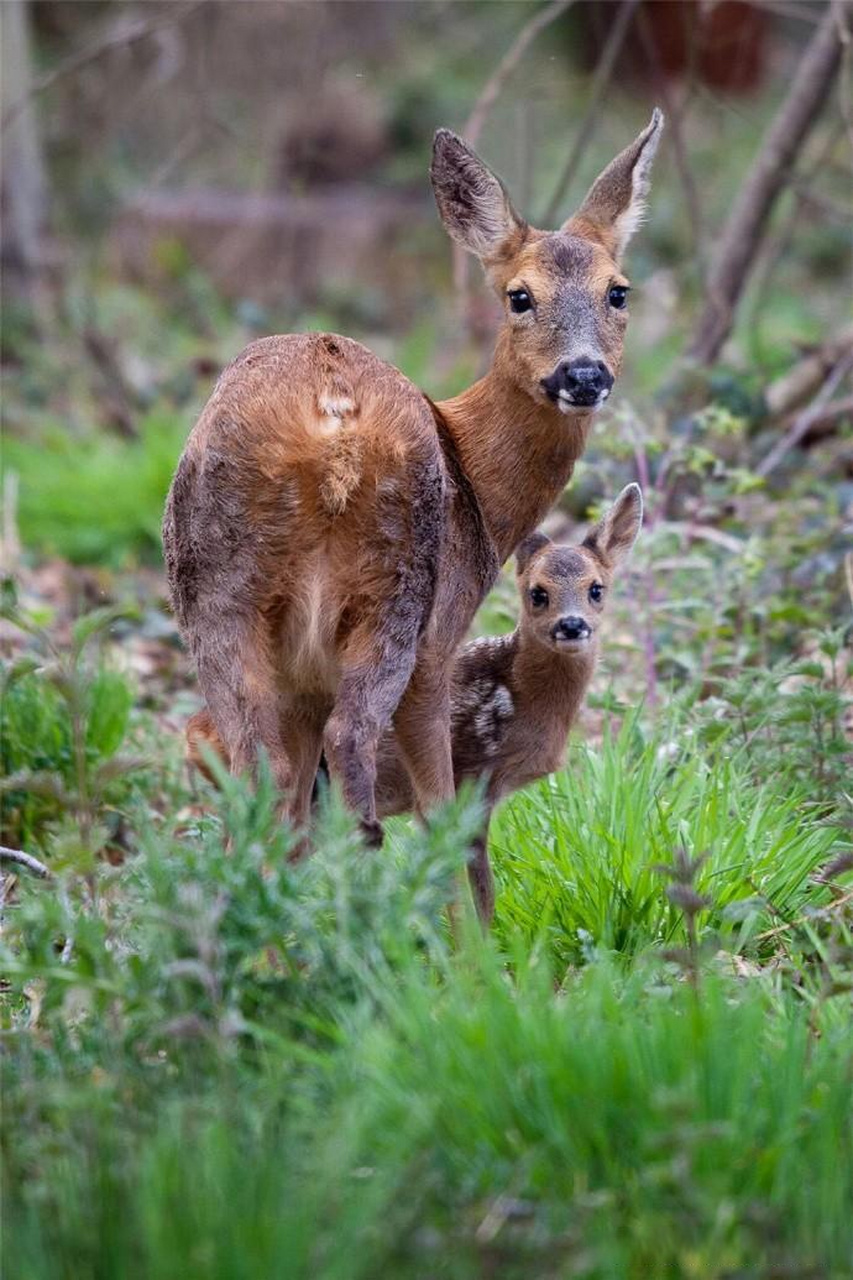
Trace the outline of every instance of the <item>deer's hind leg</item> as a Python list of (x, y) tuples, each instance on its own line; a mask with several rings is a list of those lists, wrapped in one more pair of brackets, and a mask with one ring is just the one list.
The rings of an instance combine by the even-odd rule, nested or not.
[(231, 773), (255, 775), (261, 750), (266, 753), (276, 786), (286, 797), (292, 793), (298, 775), (288, 752), (285, 731), (286, 707), (273, 657), (270, 637), (257, 622), (228, 614), (196, 629), (197, 642), (194, 647), (199, 680), (212, 720), (225, 748)]
[(341, 658), (341, 675), (333, 710), (325, 727), (323, 747), (331, 775), (339, 782), (347, 805), (359, 815), (366, 841), (373, 846), (381, 845), (383, 832), (377, 817), (375, 791), (379, 743), (405, 690), (415, 662), (417, 630), (413, 629), (411, 635), (393, 637), (364, 623), (351, 636)]
[(311, 851), (308, 830), (312, 814), (312, 802), (323, 749), (323, 734), (331, 703), (324, 700), (298, 698), (289, 704), (281, 723), (281, 734), (285, 752), (291, 768), (291, 786), (286, 809), (287, 815), (298, 837), (290, 856), (294, 861)]

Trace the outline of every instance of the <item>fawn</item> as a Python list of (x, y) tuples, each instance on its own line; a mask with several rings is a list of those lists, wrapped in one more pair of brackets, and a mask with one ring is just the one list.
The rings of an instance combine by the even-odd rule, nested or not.
[(395, 369), (352, 340), (331, 334), (281, 335), (254, 342), (225, 369), (188, 440), (167, 499), (162, 535), (172, 603), (197, 667), (200, 687), (235, 774), (254, 768), (260, 747), (266, 751), (291, 823), (305, 826), (321, 752), (372, 845), (383, 838), (375, 798), (376, 756), (381, 736), (392, 721), (419, 813), (455, 794), (451, 747), (451, 659), (481, 600), (514, 547), (533, 530), (567, 482), (586, 441), (594, 411), (608, 396), (621, 364), (629, 284), (619, 265), (623, 250), (640, 217), (663, 121), (657, 110), (645, 130), (599, 175), (577, 213), (556, 233), (533, 229), (516, 213), (501, 182), (460, 138), (442, 129), (435, 136), (431, 177), (441, 219), (452, 238), (479, 257), (505, 311), (490, 372), (454, 399), (435, 403)]
[[(532, 533), (515, 551), (522, 609), (518, 626), (510, 635), (482, 638), (463, 645), (457, 653), (451, 676), (452, 759), (456, 786), (465, 779), (485, 778), (485, 822), (469, 863), (478, 911), (486, 924), (493, 918), (494, 890), (488, 850), (488, 828), (491, 811), (502, 798), (561, 767), (569, 732), (582, 704), (597, 661), (599, 622), (615, 571), (631, 550), (642, 523), (642, 498), (639, 486), (630, 483), (577, 547), (555, 545), (544, 534)], [(380, 818), (412, 810), (415, 796), (393, 730), (388, 729), (379, 743), (375, 791), (377, 811)], [(228, 754), (206, 709), (193, 716), (187, 727), (187, 759), (213, 781), (202, 748), (211, 748), (228, 763)]]

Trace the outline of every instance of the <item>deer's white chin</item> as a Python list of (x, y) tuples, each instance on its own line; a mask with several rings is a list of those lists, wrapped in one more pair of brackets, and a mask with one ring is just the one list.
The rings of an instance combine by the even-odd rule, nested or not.
[(594, 412), (604, 405), (610, 394), (610, 388), (599, 393), (594, 401), (586, 403), (574, 400), (567, 391), (561, 390), (557, 397), (557, 405), (561, 412), (565, 414), (581, 411)]

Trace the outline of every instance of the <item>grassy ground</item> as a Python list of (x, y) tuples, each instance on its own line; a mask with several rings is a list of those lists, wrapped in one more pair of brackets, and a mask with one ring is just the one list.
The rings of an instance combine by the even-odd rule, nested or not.
[[(645, 477), (648, 521), (610, 612), (602, 665), (564, 772), (512, 798), (492, 826), (498, 889), (496, 929), (485, 943), (470, 920), (452, 945), (443, 909), (458, 883), (477, 798), (461, 803), (428, 835), (398, 820), (381, 856), (366, 853), (337, 808), (327, 813), (316, 859), (291, 869), (268, 785), (255, 797), (233, 782), (224, 801), (190, 792), (180, 762), (180, 731), (197, 694), (164, 606), (156, 560), (158, 504), (202, 379), (161, 394), (127, 444), (100, 433), (13, 441), (8, 459), (20, 469), (23, 554), (4, 595), (3, 841), (44, 857), (54, 879), (7, 878), (3, 948), (4, 1258), (8, 1274), (32, 1277), (486, 1277), (847, 1277), (853, 1268), (851, 1095), (853, 954), (849, 634), (845, 630), (840, 440), (760, 486), (752, 468), (767, 446), (746, 399), (732, 408), (731, 383), (686, 417), (625, 406), (598, 428), (560, 519), (564, 530), (635, 474)], [(506, 629), (518, 606), (509, 572), (483, 607), (477, 630)], [(403, 354), (413, 367), (430, 359), (433, 338), (416, 334)]]
[[(850, 597), (843, 569), (853, 491), (849, 422), (810, 451), (794, 450), (765, 482), (756, 473), (781, 429), (767, 418), (762, 389), (795, 358), (794, 343), (829, 332), (848, 311), (849, 233), (784, 220), (740, 315), (730, 362), (712, 375), (678, 380), (675, 358), (696, 311), (698, 270), (685, 205), (671, 167), (655, 191), (654, 219), (633, 257), (637, 300), (618, 403), (602, 417), (553, 524), (566, 537), (630, 479), (643, 481), (648, 519), (607, 621), (603, 660), (564, 771), (509, 800), (491, 828), (499, 895), (494, 933), (485, 941), (468, 917), (451, 941), (444, 908), (459, 884), (477, 797), (464, 798), (427, 833), (397, 820), (381, 855), (366, 853), (334, 802), (324, 815), (317, 857), (291, 868), (268, 782), (254, 795), (230, 781), (224, 799), (191, 792), (181, 766), (180, 734), (198, 695), (164, 602), (158, 534), (163, 498), (186, 432), (219, 367), (260, 331), (343, 327), (390, 356), (435, 396), (454, 391), (477, 371), (478, 352), (459, 341), (450, 297), (408, 334), (374, 333), (335, 314), (265, 314), (224, 305), (189, 267), (154, 298), (96, 273), (71, 282), (47, 336), (7, 312), (3, 332), (6, 490), (21, 543), (3, 597), (2, 841), (45, 859), (53, 879), (7, 876), (3, 909), (3, 1259), (8, 1276), (144, 1278), (581, 1277), (585, 1280), (841, 1280), (853, 1274), (853, 1019), (853, 843)], [(776, 100), (695, 129), (696, 172), (709, 172), (708, 226), (718, 226)], [(510, 571), (485, 603), (475, 630), (506, 630), (518, 608)], [(85, 326), (110, 339), (109, 387), (80, 342)], [(598, 138), (605, 153), (632, 133), (615, 114)], [(562, 159), (565, 139), (553, 128), (561, 152), (538, 156), (547, 176)]]
[[(10, 1276), (477, 1276), (848, 1276), (853, 1256), (850, 1080), (853, 929), (848, 878), (853, 856), (846, 816), (783, 751), (770, 777), (739, 740), (739, 726), (703, 743), (697, 711), (674, 701), (668, 716), (631, 715), (597, 747), (577, 742), (567, 771), (505, 805), (492, 842), (500, 887), (495, 935), (484, 942), (470, 917), (452, 945), (442, 911), (460, 875), (464, 842), (476, 819), (476, 796), (462, 801), (427, 834), (399, 820), (381, 857), (362, 850), (345, 813), (327, 808), (314, 860), (291, 868), (268, 782), (254, 796), (232, 781), (221, 805), (188, 806), (178, 765), (168, 751), (155, 762), (156, 721), (130, 712), (98, 647), (107, 615), (76, 631), (76, 665), (17, 672), (8, 741), (28, 735), (27, 707), (38, 706), (44, 755), (12, 776), (31, 840), (41, 833), (57, 877), (50, 885), (22, 878), (14, 889), (3, 954), (7, 982), (4, 1081), (5, 1262)], [(109, 817), (121, 814), (133, 837), (121, 856), (121, 830)], [(134, 732), (141, 756), (126, 757)]]

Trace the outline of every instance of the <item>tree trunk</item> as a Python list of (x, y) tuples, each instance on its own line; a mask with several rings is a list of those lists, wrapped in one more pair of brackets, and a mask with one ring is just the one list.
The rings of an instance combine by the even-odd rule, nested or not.
[(0, 40), (2, 47), (2, 168), (0, 172), (0, 204), (2, 208), (3, 232), (0, 259), (4, 287), (10, 295), (32, 300), (41, 263), (41, 248), (45, 211), (45, 177), (35, 110), (31, 98), (32, 78), (27, 0), (3, 0), (0, 4)]
[(688, 353), (703, 365), (714, 361), (733, 325), (736, 307), (754, 260), (775, 201), (789, 179), (791, 168), (805, 139), (825, 103), (838, 70), (842, 49), (842, 23), (850, 16), (851, 0), (835, 0), (826, 6), (825, 14), (801, 59), (788, 94), (769, 127), (757, 157), (722, 232), (709, 276), (707, 304), (697, 323)]

